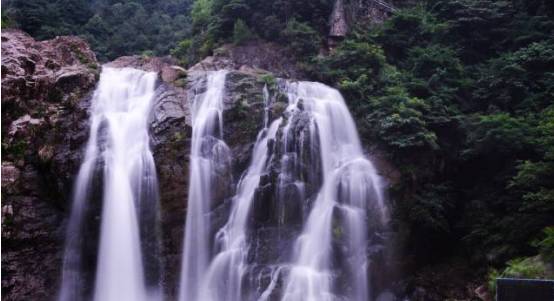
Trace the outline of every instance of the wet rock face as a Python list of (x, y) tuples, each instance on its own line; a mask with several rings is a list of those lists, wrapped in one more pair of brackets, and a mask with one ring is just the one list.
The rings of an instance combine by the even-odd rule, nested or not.
[(151, 127), (152, 149), (158, 175), (160, 198), (160, 210), (163, 272), (162, 273), (163, 285), (167, 294), (171, 296), (176, 296), (177, 292), (176, 284), (179, 279), (183, 234), (185, 221), (188, 189), (189, 171), (190, 140), (192, 135), (189, 108), (186, 104), (186, 94), (185, 90), (165, 82), (160, 81), (156, 89), (155, 99), (151, 117)]
[(192, 133), (190, 114), (190, 108), (187, 102), (187, 91), (185, 87), (187, 79), (187, 75), (185, 70), (175, 65), (175, 61), (168, 57), (163, 58), (135, 56), (125, 56), (105, 65), (116, 68), (131, 68), (158, 73), (158, 81), (156, 86), (154, 99), (150, 117), (150, 126), (151, 146), (158, 176), (160, 204), (160, 217), (162, 276), (162, 283), (165, 293), (170, 297), (176, 296), (177, 292), (176, 285), (179, 279), (183, 234), (183, 228), (185, 224), (189, 174), (190, 141)]
[(90, 97), (97, 80), (99, 67), (94, 54), (82, 39), (74, 37), (58, 37), (52, 40), (38, 42), (23, 32), (15, 30), (2, 30), (2, 36), (2, 195), (2, 242), (4, 247), (2, 254), (2, 287), (4, 300), (47, 300), (56, 295), (63, 249), (64, 221), (69, 204), (72, 183), (81, 159), (81, 150), (87, 138), (87, 113)]
[(224, 103), (225, 107), (224, 116), (224, 138), (231, 149), (234, 162), (234, 174), (237, 179), (248, 166), (255, 141), (258, 133), (263, 126), (264, 104), (263, 88), (265, 83), (255, 76), (235, 71), (228, 74), (226, 80)]
[(133, 68), (143, 70), (149, 72), (156, 72), (161, 80), (166, 83), (171, 83), (178, 87), (182, 87), (184, 84), (183, 80), (179, 81), (179, 79), (185, 79), (187, 71), (181, 67), (177, 66), (177, 61), (171, 57), (168, 56), (164, 57), (152, 57), (133, 55), (135, 56), (126, 56), (120, 57), (113, 61), (106, 64), (105, 66), (116, 68)]

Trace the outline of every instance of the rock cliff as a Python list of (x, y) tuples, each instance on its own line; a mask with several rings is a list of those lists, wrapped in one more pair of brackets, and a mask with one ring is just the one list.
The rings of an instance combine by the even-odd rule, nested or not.
[(73, 177), (80, 162), (81, 148), (87, 137), (87, 114), (88, 100), (99, 75), (99, 67), (94, 54), (83, 40), (75, 37), (59, 37), (53, 40), (38, 42), (21, 31), (2, 30), (2, 182), (2, 287), (4, 300), (45, 300), (56, 294), (63, 246), (65, 211), (68, 207)]
[[(4, 245), (2, 256), (2, 286), (5, 300), (48, 300), (56, 296), (61, 274), (65, 229), (71, 205), (71, 191), (88, 136), (88, 122), (91, 97), (102, 67), (97, 62), (94, 54), (83, 40), (73, 37), (59, 37), (53, 40), (37, 42), (21, 31), (4, 31), (2, 35), (2, 151), (2, 241)], [(269, 122), (278, 117), (289, 118), (293, 133), (287, 139), (302, 141), (288, 144), (317, 148), (317, 142), (302, 139), (307, 133), (308, 115), (288, 116), (282, 113), (288, 101), (282, 90), (285, 81), (277, 77), (302, 78), (303, 74), (296, 69), (295, 63), (270, 44), (251, 44), (235, 48), (226, 46), (188, 70), (181, 69), (171, 57), (126, 56), (117, 59), (104, 66), (134, 68), (159, 74), (150, 119), (151, 145), (155, 160), (160, 189), (162, 280), (165, 293), (172, 301), (176, 295), (181, 263), (182, 242), (187, 203), (191, 133), (191, 103), (206, 91), (206, 72), (224, 68), (229, 70), (225, 83), (224, 106), (224, 138), (232, 153), (231, 169), (221, 175), (220, 187), (216, 193), (218, 201), (213, 204), (213, 228), (217, 229), (227, 221), (234, 185), (248, 166), (256, 137), (263, 125), (264, 111), (268, 103)], [(268, 174), (263, 177), (254, 202), (254, 212), (249, 222), (255, 224), (255, 234), (261, 242), (254, 254), (261, 270), (286, 250), (302, 224), (302, 211), (311, 204), (301, 204), (293, 189), (277, 190), (278, 173), (288, 168), (280, 165), (285, 152), (294, 157), (306, 156), (296, 149), (277, 148), (270, 161)], [(296, 178), (309, 178), (306, 193), (312, 195), (320, 184), (316, 174), (309, 174), (307, 166), (320, 165), (310, 157), (301, 157), (302, 166), (290, 166), (291, 186)], [(273, 144), (285, 145), (281, 128)], [(267, 284), (271, 275), (266, 274), (260, 281)], [(286, 195), (287, 204), (278, 201), (282, 195)]]
[[(10, 30), (2, 32), (2, 151), (2, 240), (4, 247), (2, 258), (2, 279), (3, 297), (7, 300), (48, 300), (56, 296), (59, 284), (66, 223), (71, 207), (72, 186), (83, 155), (83, 149), (88, 137), (88, 112), (93, 91), (102, 68), (87, 44), (77, 37), (60, 37), (46, 41), (36, 41), (21, 31)], [(191, 126), (190, 105), (194, 98), (206, 90), (206, 72), (222, 68), (232, 69), (226, 79), (225, 110), (225, 138), (233, 153), (232, 179), (238, 179), (248, 164), (255, 138), (262, 124), (264, 105), (263, 86), (275, 84), (275, 77), (261, 67), (272, 69), (282, 75), (299, 75), (291, 63), (288, 67), (274, 62), (249, 59), (232, 49), (221, 50), (219, 55), (206, 59), (189, 70), (182, 69), (169, 57), (161, 58), (136, 56), (122, 57), (105, 65), (111, 67), (128, 67), (158, 73), (154, 104), (150, 118), (151, 144), (159, 177), (163, 268), (163, 285), (167, 296), (175, 296), (180, 266), (184, 222), (188, 187)], [(214, 205), (214, 214), (220, 215), (219, 223), (225, 222), (231, 191), (222, 194), (221, 203)], [(271, 110), (276, 116), (284, 105), (276, 103)], [(267, 53), (277, 51), (269, 45), (262, 46)]]

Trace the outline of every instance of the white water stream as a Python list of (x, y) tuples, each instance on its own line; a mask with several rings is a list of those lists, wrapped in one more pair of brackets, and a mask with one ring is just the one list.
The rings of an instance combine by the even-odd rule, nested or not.
[(200, 300), (213, 301), (223, 300), (232, 301), (239, 301), (244, 300), (242, 285), (244, 274), (248, 266), (246, 260), (249, 249), (247, 236), (248, 232), (247, 223), (255, 193), (262, 175), (266, 170), (268, 158), (268, 141), (275, 138), (281, 119), (274, 120), (270, 127), (267, 127), (268, 119), (267, 89), (264, 89), (265, 107), (264, 126), (258, 134), (254, 148), (250, 165), (238, 184), (237, 194), (233, 198), (233, 204), (227, 224), (216, 233), (216, 242), (220, 247), (220, 251), (211, 262), (206, 276), (202, 285), (202, 294)]
[(156, 285), (151, 290), (145, 283), (139, 221), (140, 207), (157, 208), (157, 205), (147, 204), (142, 202), (157, 202), (157, 182), (153, 157), (149, 147), (148, 118), (151, 109), (157, 75), (129, 68), (119, 69), (103, 67), (99, 83), (92, 100), (90, 135), (84, 159), (76, 181), (74, 202), (68, 227), (62, 284), (59, 297), (59, 301), (87, 300), (82, 291), (85, 284), (80, 278), (82, 272), (81, 244), (88, 237), (82, 237), (81, 228), (84, 222), (83, 215), (90, 201), (91, 185), (97, 164), (102, 163), (102, 175), (103, 183), (101, 224), (93, 299), (97, 301), (117, 301), (126, 300), (141, 301), (152, 300), (161, 294)]
[[(341, 300), (364, 301), (369, 299), (366, 246), (367, 236), (366, 210), (379, 210), (379, 215), (384, 221), (386, 214), (386, 209), (383, 198), (383, 185), (371, 162), (364, 157), (354, 122), (339, 92), (323, 84), (310, 82), (296, 82), (287, 84), (287, 93), (289, 97), (289, 110), (294, 110), (301, 100), (303, 109), (312, 113), (311, 135), (318, 135), (311, 140), (319, 140), (322, 166), (322, 185), (300, 235), (296, 240), (292, 264), (282, 294), (282, 301), (312, 301)], [(346, 238), (345, 242), (353, 252), (347, 265), (338, 267), (343, 274), (347, 274), (354, 282), (346, 296), (338, 296), (334, 290), (336, 277), (331, 263), (333, 227), (338, 227)]]
[(207, 74), (207, 89), (203, 94), (199, 94), (192, 102), (192, 110), (193, 130), (191, 146), (190, 171), (190, 178), (183, 253), (183, 258), (179, 296), (179, 301), (191, 301), (202, 300), (201, 293), (202, 281), (208, 270), (209, 262), (211, 256), (209, 235), (210, 229), (209, 209), (212, 202), (212, 193), (220, 183), (213, 183), (214, 171), (217, 165), (224, 164), (230, 160), (230, 150), (222, 139), (223, 131), (223, 100), (225, 84), (226, 71), (217, 71)]

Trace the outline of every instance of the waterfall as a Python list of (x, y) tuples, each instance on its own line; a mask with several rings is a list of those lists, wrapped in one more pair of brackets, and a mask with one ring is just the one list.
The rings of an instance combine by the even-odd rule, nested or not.
[[(270, 300), (297, 301), (344, 300), (363, 301), (372, 299), (369, 274), (370, 258), (369, 242), (377, 230), (371, 227), (386, 224), (387, 214), (383, 194), (383, 184), (373, 165), (364, 155), (354, 122), (339, 92), (322, 84), (309, 82), (281, 82), (280, 91), (288, 96), (289, 102), (281, 117), (271, 120), (271, 104), (267, 85), (262, 91), (264, 96), (263, 123), (254, 144), (250, 163), (236, 184), (235, 195), (223, 197), (231, 202), (229, 207), (224, 207), (226, 222), (219, 226), (213, 219), (216, 209), (211, 205), (217, 198), (213, 195), (224, 183), (219, 175), (223, 166), (230, 164), (231, 158), (229, 149), (223, 140), (223, 100), (226, 71), (208, 72), (206, 91), (195, 96), (192, 104), (193, 130), (191, 154), (191, 173), (180, 292), (179, 301), (215, 301)], [(263, 254), (258, 258), (260, 244), (267, 244), (263, 248), (279, 248), (282, 253)], [(256, 233), (256, 227), (269, 227), (267, 232)], [(261, 215), (256, 216), (255, 208), (263, 208)], [(275, 233), (275, 237), (264, 237), (269, 233)], [(290, 252), (282, 249), (290, 245)]]
[(215, 197), (213, 192), (221, 188), (217, 180), (218, 170), (226, 169), (230, 162), (230, 150), (223, 140), (223, 100), (225, 84), (226, 71), (217, 71), (207, 74), (207, 87), (205, 92), (196, 96), (192, 103), (192, 114), (193, 130), (191, 146), (190, 171), (190, 180), (183, 252), (183, 258), (179, 296), (179, 301), (191, 301), (202, 300), (200, 293), (202, 281), (207, 271), (211, 255), (210, 238), (210, 222), (209, 213)]
[(267, 88), (264, 88), (265, 107), (264, 112), (264, 126), (257, 136), (250, 164), (246, 172), (239, 181), (236, 195), (232, 198), (232, 206), (230, 216), (227, 223), (216, 233), (216, 244), (220, 248), (219, 252), (212, 260), (202, 287), (201, 300), (212, 301), (224, 300), (231, 301), (239, 301), (247, 299), (242, 290), (242, 282), (248, 265), (246, 261), (249, 249), (247, 238), (248, 230), (247, 223), (255, 193), (260, 181), (260, 177), (266, 172), (268, 157), (268, 141), (274, 139), (281, 120), (278, 119), (272, 122), (271, 126), (267, 128), (268, 118), (268, 95)]
[[(289, 110), (294, 114), (303, 111), (310, 112), (311, 118), (310, 133), (313, 141), (319, 141), (322, 183), (303, 228), (294, 246), (293, 259), (287, 276), (282, 294), (282, 301), (366, 300), (369, 298), (367, 267), (369, 263), (366, 252), (368, 212), (381, 223), (385, 221), (386, 215), (382, 189), (383, 185), (371, 162), (364, 157), (354, 122), (339, 92), (322, 84), (309, 82), (288, 83), (286, 88), (289, 99)], [(334, 240), (339, 240), (347, 251), (340, 255), (346, 261), (339, 266), (332, 259), (333, 252), (339, 252), (333, 248)], [(351, 285), (341, 291), (337, 290), (340, 278)]]
[[(119, 69), (103, 67), (98, 86), (92, 98), (90, 135), (86, 148), (84, 160), (80, 168), (74, 190), (73, 206), (68, 224), (61, 290), (59, 296), (60, 301), (88, 300), (107, 301), (134, 300), (138, 301), (155, 300), (161, 297), (159, 274), (159, 246), (157, 229), (158, 203), (157, 179), (153, 157), (149, 147), (148, 120), (152, 104), (157, 75), (129, 68)], [(97, 267), (87, 266), (91, 256), (84, 256), (85, 249), (99, 250), (96, 258), (92, 258)], [(101, 230), (97, 236), (89, 237), (90, 231), (98, 231), (98, 226)], [(94, 224), (101, 208), (100, 225)], [(89, 270), (95, 268), (95, 278)]]

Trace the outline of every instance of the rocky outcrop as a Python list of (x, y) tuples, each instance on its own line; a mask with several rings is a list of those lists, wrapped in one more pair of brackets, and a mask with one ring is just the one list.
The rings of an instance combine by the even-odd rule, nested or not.
[[(355, 24), (379, 24), (385, 21), (396, 10), (395, 7), (397, 1), (385, 0), (336, 0), (335, 4), (335, 8), (330, 19), (332, 28), (342, 29), (344, 19), (346, 22), (346, 26), (351, 28)], [(330, 32), (330, 37), (333, 37), (333, 31)], [(341, 34), (344, 31), (334, 31)], [(341, 18), (336, 16), (344, 16)]]
[[(230, 70), (226, 77), (224, 101), (224, 139), (231, 149), (234, 163), (234, 175), (238, 177), (247, 167), (256, 137), (263, 124), (265, 101), (269, 102), (270, 121), (280, 116), (286, 105), (287, 97), (278, 91), (277, 86), (279, 72), (271, 72), (277, 70), (266, 64), (267, 69), (263, 69), (254, 63), (264, 54), (255, 55), (248, 61), (242, 61), (231, 54), (241, 52), (232, 47), (227, 50), (219, 50), (220, 54), (212, 57), (208, 57), (188, 70), (188, 81), (187, 88), (189, 92), (188, 99), (188, 107), (195, 97), (206, 90), (206, 72), (224, 69)], [(269, 90), (271, 99), (265, 100), (263, 94), (264, 86)], [(255, 46), (261, 48), (270, 47), (264, 44)], [(287, 72), (298, 72), (292, 67)]]
[(344, 7), (343, 0), (336, 0), (330, 19), (330, 26), (329, 37), (334, 38), (341, 38), (345, 37), (348, 31), (348, 26), (346, 18), (345, 8)]
[(26, 113), (48, 115), (60, 109), (58, 105), (69, 105), (77, 103), (81, 96), (90, 90), (96, 82), (99, 67), (94, 54), (83, 39), (75, 37), (58, 37), (52, 40), (38, 42), (23, 32), (16, 30), (2, 30), (2, 106), (7, 113), (2, 116), (2, 131), (4, 135), (12, 122)]
[(278, 77), (300, 79), (305, 78), (305, 74), (298, 68), (296, 59), (288, 50), (281, 46), (274, 43), (254, 40), (241, 45), (237, 45), (227, 44), (215, 50), (213, 55), (206, 58), (189, 69), (191, 72), (223, 69), (234, 70), (254, 75), (261, 75), (270, 72)]
[(64, 231), (63, 222), (68, 208), (73, 176), (80, 162), (81, 149), (87, 135), (87, 101), (98, 78), (99, 67), (94, 54), (82, 39), (74, 37), (58, 37), (52, 40), (38, 42), (23, 32), (15, 30), (2, 30), (2, 171), (2, 280), (3, 300), (47, 300), (56, 294), (62, 255)]

